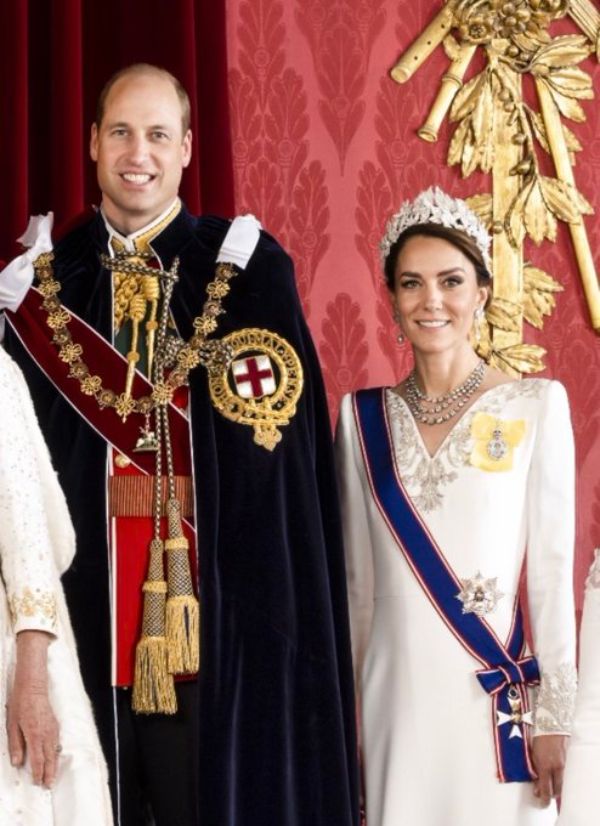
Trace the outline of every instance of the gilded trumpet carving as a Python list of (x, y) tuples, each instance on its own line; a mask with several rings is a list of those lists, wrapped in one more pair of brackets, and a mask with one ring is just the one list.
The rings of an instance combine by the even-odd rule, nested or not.
[[(584, 122), (586, 115), (581, 102), (593, 98), (592, 80), (579, 64), (591, 54), (600, 55), (600, 13), (590, 0), (449, 0), (392, 69), (392, 76), (398, 83), (405, 83), (439, 45), (443, 45), (450, 64), (427, 119), (417, 132), (422, 139), (434, 142), (445, 118), (455, 125), (448, 149), (447, 164), (459, 166), (464, 178), (477, 170), (491, 174), (491, 192), (474, 195), (468, 201), (493, 234), (494, 298), (487, 312), (487, 325), (478, 347), (482, 357), (512, 374), (543, 370), (544, 348), (523, 343), (523, 322), (540, 329), (555, 307), (555, 296), (563, 288), (554, 278), (523, 258), (523, 245), (527, 236), (537, 244), (556, 241), (558, 220), (568, 224), (593, 326), (600, 333), (600, 289), (583, 217), (594, 211), (576, 184), (573, 166), (583, 147), (565, 121)], [(555, 21), (569, 15), (583, 33), (553, 36), (548, 31)], [(472, 59), (478, 49), (485, 51), (485, 67), (464, 82)], [(531, 77), (535, 103), (523, 94), (523, 78)], [(555, 172), (550, 174), (541, 156), (549, 155)]]

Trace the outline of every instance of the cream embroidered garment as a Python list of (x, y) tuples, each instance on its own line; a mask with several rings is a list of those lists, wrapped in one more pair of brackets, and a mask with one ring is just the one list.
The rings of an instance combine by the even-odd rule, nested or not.
[(561, 812), (558, 822), (559, 826), (592, 826), (598, 821), (599, 801), (598, 791), (600, 780), (600, 549), (596, 549), (596, 556), (587, 579), (580, 636), (579, 685), (572, 736), (568, 751), (563, 790)]
[(56, 636), (48, 650), (50, 699), (60, 727), (61, 752), (57, 779), (51, 792), (33, 784), (28, 767), (17, 769), (10, 765), (5, 721), (0, 727), (0, 823), (15, 826), (111, 826), (112, 820), (105, 767), (95, 729), (90, 705), (83, 688), (71, 629), (59, 577), (71, 562), (74, 551), (74, 537), (66, 504), (52, 468), (23, 378), (17, 367), (0, 347), (0, 538), (0, 704), (4, 711), (12, 673), (16, 632), (28, 629), (46, 631)]
[[(367, 822), (376, 826), (404, 824), (474, 826), (545, 826), (556, 822), (556, 808), (540, 809), (528, 783), (501, 784), (497, 781), (491, 702), (476, 679), (477, 661), (460, 646), (431, 605), (393, 539), (371, 496), (357, 437), (350, 396), (342, 401), (337, 443), (345, 536), (355, 678), (361, 703), (363, 756), (366, 781)], [(573, 443), (566, 395), (560, 383), (531, 378), (488, 390), (457, 422), (433, 457), (429, 455), (405, 402), (390, 390), (386, 396), (397, 469), (414, 504), (462, 583), (461, 599), (465, 610), (479, 611), (504, 641), (508, 636), (527, 547), (528, 596), (535, 648), (544, 680), (536, 707), (538, 733), (567, 731), (574, 698), (575, 637), (572, 575), (574, 490)]]

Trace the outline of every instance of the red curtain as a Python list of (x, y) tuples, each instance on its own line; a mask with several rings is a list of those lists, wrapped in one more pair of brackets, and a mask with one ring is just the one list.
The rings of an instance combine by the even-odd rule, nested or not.
[(233, 181), (226, 70), (227, 66), (225, 3), (212, 0), (102, 0), (53, 0), (41, 3), (30, 0), (0, 0), (0, 97), (3, 113), (0, 135), (0, 258), (8, 259), (19, 251), (15, 240), (25, 228), (29, 215), (54, 210), (56, 226), (72, 218), (88, 205), (100, 203), (94, 167), (88, 156), (89, 133), (99, 92), (111, 73), (133, 62), (150, 62), (164, 67), (179, 78), (191, 96), (194, 145), (193, 161), (184, 175), (181, 193), (190, 210), (230, 215), (234, 212)]

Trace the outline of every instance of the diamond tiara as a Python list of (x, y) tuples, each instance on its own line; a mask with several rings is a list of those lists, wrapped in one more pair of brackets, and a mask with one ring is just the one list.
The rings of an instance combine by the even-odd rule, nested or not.
[(412, 201), (405, 201), (398, 212), (393, 215), (387, 224), (385, 234), (379, 245), (382, 260), (384, 264), (393, 245), (407, 228), (426, 223), (433, 223), (460, 230), (473, 239), (481, 252), (487, 269), (491, 274), (491, 261), (489, 251), (491, 241), (490, 236), (481, 221), (464, 200), (450, 196), (437, 187), (431, 187), (421, 193)]

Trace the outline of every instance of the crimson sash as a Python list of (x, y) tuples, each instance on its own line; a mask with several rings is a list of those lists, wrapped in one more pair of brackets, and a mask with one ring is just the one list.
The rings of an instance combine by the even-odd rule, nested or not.
[[(47, 314), (42, 305), (44, 298), (38, 290), (32, 287), (28, 292), (17, 313), (6, 312), (6, 320), (32, 358), (61, 394), (90, 426), (144, 473), (155, 475), (155, 456), (153, 452), (137, 453), (133, 451), (144, 419), (140, 414), (131, 414), (124, 423), (113, 407), (100, 408), (95, 397), (84, 394), (77, 379), (69, 375), (69, 365), (59, 358), (57, 347), (52, 342), (53, 332), (46, 322)], [(125, 388), (127, 361), (109, 342), (70, 309), (69, 329), (74, 340), (82, 346), (84, 359), (92, 375), (101, 375), (104, 385), (111, 388)], [(187, 417), (172, 403), (168, 406), (175, 474), (192, 476), (189, 431)], [(137, 370), (131, 391), (134, 397), (150, 396), (154, 386)]]
[[(47, 315), (42, 306), (43, 297), (37, 289), (31, 287), (17, 313), (6, 312), (7, 321), (31, 357), (56, 388), (84, 420), (116, 450), (130, 459), (132, 465), (124, 472), (115, 467), (115, 474), (136, 472), (152, 476), (156, 473), (155, 452), (133, 452), (144, 418), (139, 414), (131, 414), (124, 423), (113, 408), (100, 408), (96, 399), (83, 393), (78, 380), (69, 375), (69, 365), (62, 361), (52, 340), (53, 332), (46, 322)], [(111, 564), (114, 568), (114, 607), (111, 618), (113, 641), (113, 678), (116, 685), (132, 685), (135, 644), (139, 636), (142, 613), (142, 585), (146, 576), (148, 543), (152, 537), (152, 521), (120, 517), (111, 540), (113, 558)], [(106, 387), (124, 388), (127, 374), (127, 361), (110, 343), (69, 309), (71, 319), (69, 326), (74, 340), (82, 346), (84, 359), (92, 375), (100, 375)], [(175, 404), (169, 404), (169, 418), (175, 475), (192, 476), (190, 438), (187, 418)], [(197, 576), (194, 521), (184, 518), (184, 530), (190, 544), (190, 561), (194, 580)], [(135, 397), (152, 395), (153, 385), (136, 370), (132, 393)], [(119, 551), (120, 546), (127, 550), (123, 555)]]

